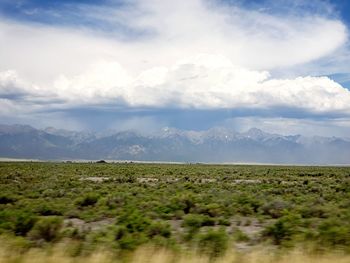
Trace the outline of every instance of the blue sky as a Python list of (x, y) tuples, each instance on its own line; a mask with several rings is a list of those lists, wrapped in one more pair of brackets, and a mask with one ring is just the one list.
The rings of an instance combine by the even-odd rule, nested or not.
[[(109, 31), (110, 30), (123, 30), (122, 27), (115, 29), (115, 23), (112, 27), (102, 19), (94, 19), (90, 17), (86, 17), (80, 13), (75, 13), (75, 10), (81, 6), (109, 7), (112, 6), (116, 8), (130, 4), (131, 1), (115, 0), (117, 1), (103, 0), (52, 0), (48, 1), (44, 0), (2, 0), (0, 3), (0, 11), (3, 16), (8, 18), (25, 22), (34, 22), (64, 26), (80, 26)], [(308, 1), (274, 0), (214, 0), (215, 2), (230, 6), (235, 5), (252, 10), (260, 10), (269, 13), (281, 15), (287, 12), (299, 12), (313, 14), (321, 14), (340, 19), (346, 24), (350, 25), (350, 2), (345, 0), (314, 0)], [(324, 6), (328, 6), (332, 9), (325, 12)], [(124, 32), (126, 34), (131, 32)]]
[(256, 127), (272, 132), (291, 134), (350, 136), (350, 46), (348, 37), (350, 25), (350, 2), (343, 0), (280, 1), (266, 0), (190, 0), (179, 2), (167, 0), (82, 0), (1, 0), (0, 5), (0, 116), (0, 123), (26, 123), (37, 127), (54, 126), (60, 128), (85, 130), (124, 129), (133, 129), (145, 132), (153, 132), (166, 126), (198, 130), (219, 126), (227, 126), (240, 130)]

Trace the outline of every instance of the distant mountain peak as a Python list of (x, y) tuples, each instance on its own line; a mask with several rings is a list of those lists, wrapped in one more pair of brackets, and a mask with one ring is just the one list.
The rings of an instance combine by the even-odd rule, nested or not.
[(16, 124), (10, 125), (4, 124), (0, 124), (0, 133), (9, 133), (9, 134), (13, 133), (17, 133), (30, 132), (35, 130), (36, 129), (29, 125)]
[(256, 134), (262, 134), (266, 132), (264, 132), (260, 129), (253, 127), (254, 128), (251, 128), (247, 131), (245, 132), (251, 134), (251, 133)]
[(269, 137), (273, 134), (267, 133), (257, 128), (251, 128), (247, 131), (242, 133), (242, 135), (248, 137), (248, 138), (257, 139), (261, 139), (267, 137)]
[(245, 132), (240, 133), (225, 127), (215, 127), (202, 131), (191, 131), (165, 127), (158, 132), (146, 135), (133, 131), (109, 131), (105, 133), (92, 133), (72, 131), (50, 127), (40, 130), (27, 125), (0, 125), (0, 157), (40, 159), (104, 159), (127, 160), (202, 162), (234, 162), (279, 163), (350, 164), (350, 141), (335, 137), (307, 137), (299, 135), (283, 135), (267, 133), (257, 128), (252, 128)]

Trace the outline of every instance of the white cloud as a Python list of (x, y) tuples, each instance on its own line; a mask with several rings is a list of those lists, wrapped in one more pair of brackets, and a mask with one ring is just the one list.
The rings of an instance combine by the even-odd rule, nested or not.
[(11, 115), (15, 115), (17, 113), (18, 109), (14, 103), (11, 100), (7, 99), (0, 98), (0, 117), (5, 116)]
[[(122, 24), (146, 34), (126, 40), (108, 36), (100, 32), (35, 24), (24, 24), (0, 18), (0, 81), (1, 111), (10, 114), (15, 106), (16, 111), (31, 112), (90, 105), (116, 104), (126, 107), (164, 107), (210, 109), (235, 108), (250, 108), (254, 109), (288, 107), (300, 109), (315, 113), (333, 113), (350, 114), (350, 95), (348, 90), (326, 77), (298, 77), (287, 79), (276, 79), (270, 76), (269, 71), (294, 67), (328, 56), (343, 46), (347, 39), (347, 28), (341, 21), (317, 15), (289, 13), (284, 16), (246, 10), (237, 6), (223, 7), (204, 0), (191, 0), (176, 2), (168, 0), (132, 0), (132, 7), (82, 8), (80, 15), (102, 19), (117, 28)], [(16, 101), (11, 96), (21, 94), (21, 98)]]
[(350, 91), (326, 77), (300, 77), (293, 79), (269, 79), (269, 72), (248, 70), (244, 68), (233, 65), (229, 60), (222, 56), (201, 54), (179, 62), (170, 68), (162, 67), (152, 68), (142, 72), (134, 79), (118, 64), (110, 62), (98, 65), (94, 71), (89, 71), (70, 80), (66, 79), (64, 84), (57, 82), (54, 89), (58, 92), (57, 96), (63, 94), (68, 98), (73, 98), (77, 101), (94, 102), (100, 99), (110, 101), (120, 99), (130, 106), (139, 107), (147, 106), (152, 107), (169, 107), (213, 109), (242, 107), (253, 108), (284, 107), (300, 108), (315, 112), (327, 112), (338, 111), (350, 114)]
[[(315, 113), (333, 113), (350, 114), (350, 91), (327, 77), (298, 77), (294, 79), (272, 79), (267, 71), (255, 71), (236, 66), (228, 59), (219, 55), (200, 54), (186, 59), (181, 60), (170, 67), (156, 67), (143, 71), (135, 77), (118, 63), (113, 61), (101, 61), (97, 64), (92, 66), (85, 72), (71, 78), (61, 75), (52, 85), (40, 87), (34, 84), (35, 89), (31, 90), (25, 86), (20, 91), (17, 83), (25, 84), (13, 73), (5, 72), (0, 74), (0, 94), (8, 92), (6, 84), (10, 80), (15, 83), (18, 91), (26, 94), (26, 101), (31, 103), (39, 94), (43, 94), (42, 101), (46, 98), (52, 107), (51, 101), (63, 101), (62, 107), (69, 107), (102, 104), (108, 104), (123, 105), (127, 107), (182, 108), (214, 109), (233, 108), (248, 108), (263, 109), (285, 107), (300, 109)], [(1, 84), (3, 79), (5, 84)]]
[(211, 5), (205, 0), (190, 0), (178, 2), (167, 0), (134, 0), (132, 7), (86, 8), (79, 11), (81, 16), (93, 16), (108, 22), (110, 26), (118, 30), (122, 24), (141, 32), (154, 32), (148, 35), (126, 41), (90, 31), (32, 24), (21, 24), (0, 18), (0, 70), (16, 69), (23, 77), (36, 82), (46, 83), (61, 74), (74, 75), (85, 70), (86, 65), (92, 64), (101, 59), (117, 61), (135, 74), (154, 66), (170, 66), (180, 59), (199, 53), (220, 54), (230, 59), (234, 64), (256, 70), (269, 70), (280, 67), (286, 67), (311, 61), (332, 53), (344, 44), (347, 38), (347, 28), (341, 21), (317, 16), (288, 14), (281, 16), (246, 10), (238, 7), (223, 8), (217, 5)]
[(289, 66), (307, 62), (321, 57), (334, 51), (346, 41), (347, 34), (345, 25), (339, 21), (316, 16), (306, 16), (291, 14), (283, 17), (244, 9), (232, 6), (231, 8), (209, 5), (204, 1), (198, 0), (184, 1), (180, 3), (172, 1), (152, 0), (148, 1), (138, 1), (138, 8), (151, 15), (145, 15), (139, 19), (128, 21), (133, 25), (141, 27), (155, 29), (159, 35), (158, 40), (160, 44), (167, 45), (167, 50), (177, 53), (183, 52), (181, 56), (188, 56), (187, 50), (208, 53), (216, 53), (221, 52), (236, 64), (256, 69), (269, 69), (282, 66)]
[(14, 96), (22, 94), (31, 93), (35, 90), (35, 87), (29, 87), (25, 82), (20, 79), (17, 73), (13, 70), (6, 70), (8, 71), (0, 72), (0, 96)]

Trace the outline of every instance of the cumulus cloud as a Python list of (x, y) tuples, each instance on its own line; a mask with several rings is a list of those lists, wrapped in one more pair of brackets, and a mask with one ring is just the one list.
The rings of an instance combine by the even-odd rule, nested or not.
[(143, 71), (138, 75), (134, 76), (118, 63), (113, 61), (104, 61), (90, 67), (86, 72), (70, 78), (62, 75), (54, 81), (52, 85), (41, 87), (34, 85), (35, 89), (26, 86), (14, 72), (0, 72), (0, 94), (6, 94), (10, 92), (9, 85), (16, 87), (16, 92), (26, 94), (28, 103), (41, 94), (50, 103), (55, 100), (61, 101), (64, 107), (111, 104), (128, 107), (174, 108), (221, 109), (245, 108), (262, 109), (283, 107), (301, 109), (314, 113), (335, 113), (350, 114), (350, 91), (327, 77), (298, 77), (294, 79), (272, 79), (267, 71), (249, 70), (235, 65), (228, 59), (219, 55), (200, 54), (177, 62), (172, 67), (156, 67)]
[[(73, 10), (87, 19), (102, 21), (111, 31), (83, 28), (64, 27), (57, 25), (25, 24), (0, 17), (0, 92), (2, 113), (34, 112), (94, 105), (113, 105), (128, 108), (224, 109), (246, 108), (257, 109), (295, 108), (314, 114), (335, 113), (345, 115), (350, 115), (350, 92), (329, 78), (325, 77), (302, 76), (290, 78), (276, 78), (271, 73), (277, 70), (292, 68), (324, 58), (341, 48), (347, 42), (347, 28), (340, 20), (319, 14), (289, 13), (282, 15), (247, 9), (237, 5), (223, 6), (216, 1), (192, 0), (177, 2), (166, 0), (133, 0), (122, 6), (94, 7), (82, 5)], [(119, 37), (124, 34), (130, 37)]]
[(13, 70), (8, 70), (6, 71), (0, 72), (0, 96), (4, 97), (8, 96), (10, 97), (28, 93), (32, 93), (35, 89), (30, 87), (20, 79), (17, 73)]

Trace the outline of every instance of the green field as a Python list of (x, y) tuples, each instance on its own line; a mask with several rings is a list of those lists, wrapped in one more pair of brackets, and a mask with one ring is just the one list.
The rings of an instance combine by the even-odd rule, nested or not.
[(264, 247), (272, 250), (289, 251), (301, 247), (310, 251), (339, 251), (350, 254), (350, 167), (308, 167), (182, 164), (144, 164), (122, 163), (116, 164), (34, 163), (0, 163), (0, 238), (9, 248), (23, 253), (34, 248), (48, 249), (62, 243), (67, 244), (67, 253), (71, 256), (84, 256), (102, 248), (119, 255), (125, 254), (145, 246), (161, 247), (173, 252), (195, 250), (211, 258), (216, 258), (232, 250), (245, 253)]

